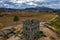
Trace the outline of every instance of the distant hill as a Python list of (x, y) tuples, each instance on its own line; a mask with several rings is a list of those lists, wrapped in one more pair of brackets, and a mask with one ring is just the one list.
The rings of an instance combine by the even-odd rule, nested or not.
[(53, 9), (45, 7), (37, 7), (33, 8), (29, 8), (21, 9), (17, 9), (5, 8), (0, 8), (0, 12), (3, 11), (11, 11), (9, 12), (16, 11), (22, 11), (33, 12), (49, 12), (47, 11), (59, 12), (60, 10), (56, 9)]
[(53, 9), (44, 7), (36, 7), (34, 8), (30, 8), (22, 9), (26, 11), (38, 12), (43, 11), (47, 11), (52, 10), (53, 12)]
[(0, 8), (0, 11), (18, 11), (18, 9), (14, 9), (8, 8)]

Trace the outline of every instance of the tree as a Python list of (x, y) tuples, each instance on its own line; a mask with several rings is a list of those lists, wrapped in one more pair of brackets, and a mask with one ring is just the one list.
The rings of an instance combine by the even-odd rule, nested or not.
[(16, 25), (19, 20), (19, 17), (18, 16), (14, 16), (14, 20), (13, 18), (14, 22), (16, 22)]

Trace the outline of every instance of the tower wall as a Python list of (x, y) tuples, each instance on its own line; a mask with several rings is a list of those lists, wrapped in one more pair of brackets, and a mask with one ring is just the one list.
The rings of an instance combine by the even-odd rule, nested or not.
[(39, 30), (39, 26), (40, 22), (37, 20), (25, 20), (23, 23), (23, 33), (26, 39), (27, 40), (35, 40), (37, 33), (38, 35)]

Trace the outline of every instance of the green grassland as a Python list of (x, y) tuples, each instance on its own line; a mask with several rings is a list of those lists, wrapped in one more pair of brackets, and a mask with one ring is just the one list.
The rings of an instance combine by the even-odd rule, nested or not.
[(55, 31), (59, 33), (60, 33), (60, 17), (58, 17), (56, 18), (50, 22), (48, 24), (55, 28)]

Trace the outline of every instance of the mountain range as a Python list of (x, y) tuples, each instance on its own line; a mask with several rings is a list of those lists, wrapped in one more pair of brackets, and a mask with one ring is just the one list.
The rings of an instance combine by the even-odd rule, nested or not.
[(44, 12), (49, 11), (50, 11), (50, 10), (54, 12), (59, 12), (60, 10), (59, 9), (55, 9), (44, 7), (33, 7), (35, 8), (32, 7), (30, 8), (21, 9), (17, 9), (7, 8), (0, 8), (0, 11), (22, 11), (33, 12), (39, 12), (43, 11), (41, 12), (46, 11)]

